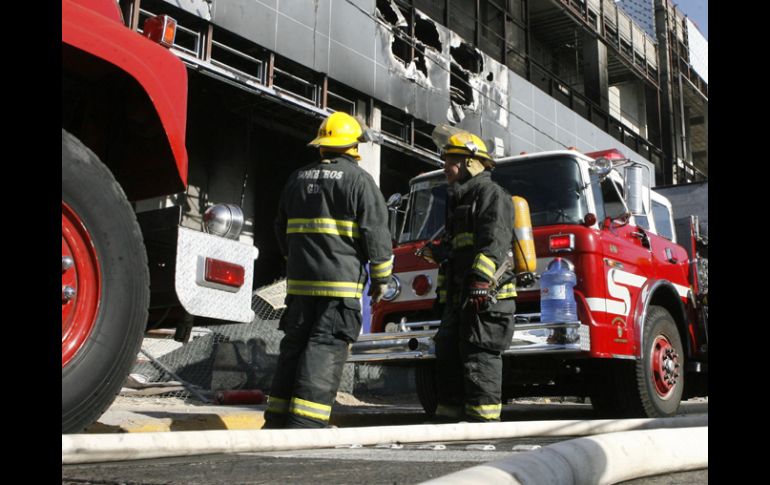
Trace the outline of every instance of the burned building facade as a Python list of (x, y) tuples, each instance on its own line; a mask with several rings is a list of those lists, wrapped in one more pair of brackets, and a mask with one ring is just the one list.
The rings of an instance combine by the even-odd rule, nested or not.
[(376, 132), (379, 143), (362, 145), (366, 169), (373, 174), (384, 194), (406, 191), (409, 178), (441, 165), (430, 132), (438, 123), (451, 123), (474, 132), (491, 143), (490, 150), (500, 156), (573, 147), (583, 152), (614, 148), (655, 168), (655, 185), (699, 180), (707, 175), (707, 83), (691, 68), (686, 19), (666, 0), (655, 0), (657, 38), (653, 38), (610, 0), (120, 0), (126, 23), (139, 32), (148, 17), (167, 13), (179, 23), (173, 50), (189, 67), (188, 149), (190, 158), (189, 183), (187, 217), (194, 224), (208, 198), (241, 200), (247, 217), (246, 235), (260, 247), (265, 281), (277, 275), (270, 260), (276, 250), (271, 231), (254, 229), (270, 227), (280, 188), (290, 172), (316, 156), (305, 144), (313, 137), (321, 119), (333, 110), (363, 116)]

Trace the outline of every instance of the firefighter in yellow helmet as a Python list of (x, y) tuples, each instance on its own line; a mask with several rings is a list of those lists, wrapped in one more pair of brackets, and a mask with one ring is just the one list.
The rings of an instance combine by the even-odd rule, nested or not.
[(501, 420), (502, 351), (509, 347), (514, 330), (515, 286), (513, 282), (512, 247), (514, 212), (511, 196), (490, 178), (495, 164), (484, 142), (472, 133), (442, 124), (434, 130), (433, 138), (441, 150), (441, 156), (445, 163), (444, 172), (449, 184), (447, 206), (446, 230), (439, 252), (433, 255), (442, 261), (439, 277), (441, 284), (438, 293), (443, 305), (442, 322), (435, 337), (438, 398), (436, 417), (444, 422), (461, 420), (487, 422)]
[(372, 301), (377, 302), (385, 292), (392, 270), (392, 251), (385, 201), (372, 177), (358, 165), (358, 144), (367, 138), (362, 124), (348, 114), (336, 112), (323, 121), (316, 137), (308, 145), (320, 148), (321, 160), (302, 167), (291, 174), (281, 196), (276, 223), (276, 233), (282, 252), (287, 259), (287, 306), (278, 326), (286, 333), (280, 344), (280, 352), (265, 415), (265, 428), (312, 428), (327, 426), (350, 345), (357, 340), (362, 324), (360, 300), (367, 277), (367, 262)]

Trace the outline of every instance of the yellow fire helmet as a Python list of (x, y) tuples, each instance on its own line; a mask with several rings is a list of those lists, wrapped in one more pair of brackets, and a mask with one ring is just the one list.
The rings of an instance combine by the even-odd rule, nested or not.
[(467, 131), (444, 124), (439, 124), (434, 130), (432, 136), (434, 142), (440, 149), (441, 158), (444, 159), (447, 154), (455, 154), (466, 155), (487, 163), (484, 164), (494, 166), (494, 161), (491, 157), (488, 152), (486, 143), (479, 137)]
[(341, 112), (335, 112), (325, 119), (322, 123), (319, 128), (317, 137), (308, 143), (309, 146), (317, 147), (340, 148), (346, 148), (353, 147), (362, 142), (369, 141), (365, 139), (365, 131), (361, 123), (347, 113)]

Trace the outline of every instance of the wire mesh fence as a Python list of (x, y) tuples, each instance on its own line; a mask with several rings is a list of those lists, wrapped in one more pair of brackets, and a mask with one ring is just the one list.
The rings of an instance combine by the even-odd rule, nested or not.
[(146, 391), (123, 394), (128, 395), (145, 395), (149, 393), (186, 399), (191, 397), (190, 387), (202, 390), (203, 394), (223, 388), (242, 389), (265, 389), (269, 387), (283, 333), (276, 328), (284, 310), (274, 308), (255, 291), (252, 300), (252, 307), (255, 312), (255, 319), (249, 323), (227, 323), (202, 327), (193, 327), (190, 340), (183, 344), (172, 339), (173, 333), (157, 338), (144, 338), (142, 350), (157, 361), (157, 364), (145, 355), (139, 355), (128, 382)]
[[(256, 316), (251, 323), (225, 323), (192, 328), (190, 340), (184, 344), (173, 340), (173, 330), (157, 338), (144, 338), (142, 350), (124, 388), (123, 396), (159, 396), (174, 397), (192, 401), (211, 400), (215, 391), (257, 389), (268, 393), (271, 386), (283, 333), (276, 328), (285, 309), (281, 307), (285, 291), (285, 280), (253, 291), (252, 304)], [(408, 391), (413, 385), (411, 373), (406, 368), (387, 368), (382, 366), (345, 364), (339, 390), (347, 393), (388, 392), (392, 390)]]

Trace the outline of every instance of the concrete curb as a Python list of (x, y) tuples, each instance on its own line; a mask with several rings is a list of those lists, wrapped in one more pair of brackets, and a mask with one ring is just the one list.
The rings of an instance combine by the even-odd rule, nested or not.
[[(228, 430), (257, 430), (263, 428), (265, 405), (211, 406), (203, 406), (128, 405), (109, 409), (97, 422), (86, 429), (84, 433), (134, 433), (184, 431)], [(355, 409), (333, 412), (330, 424), (341, 427), (360, 426), (375, 426), (380, 421), (395, 420), (409, 425), (409, 421), (420, 422), (426, 419), (422, 412), (389, 411), (387, 416)]]
[(708, 426), (708, 414), (698, 416), (658, 419), (643, 419), (576, 421), (572, 420), (490, 423), (463, 423), (436, 425), (383, 426), (371, 427), (288, 430), (232, 431), (183, 431), (171, 433), (159, 432), (120, 434), (84, 434), (62, 435), (62, 464), (113, 461), (206, 454), (288, 450), (295, 449), (330, 448), (335, 446), (352, 444), (369, 445), (398, 442), (405, 443), (441, 441), (492, 439), (531, 436), (576, 436), (644, 429)]
[(578, 485), (611, 484), (646, 476), (708, 468), (708, 427), (696, 427), (692, 428), (632, 431), (598, 435), (560, 442), (534, 451), (527, 452), (466, 469), (421, 483), (436, 485), (467, 485), (485, 483), (505, 485), (573, 484)]
[(223, 430), (254, 430), (261, 429), (264, 424), (264, 414), (262, 410), (256, 411), (223, 412), (219, 410), (215, 412), (198, 411), (192, 412), (140, 412), (118, 411), (102, 417), (98, 422), (86, 429), (86, 433), (136, 433), (182, 431)]

